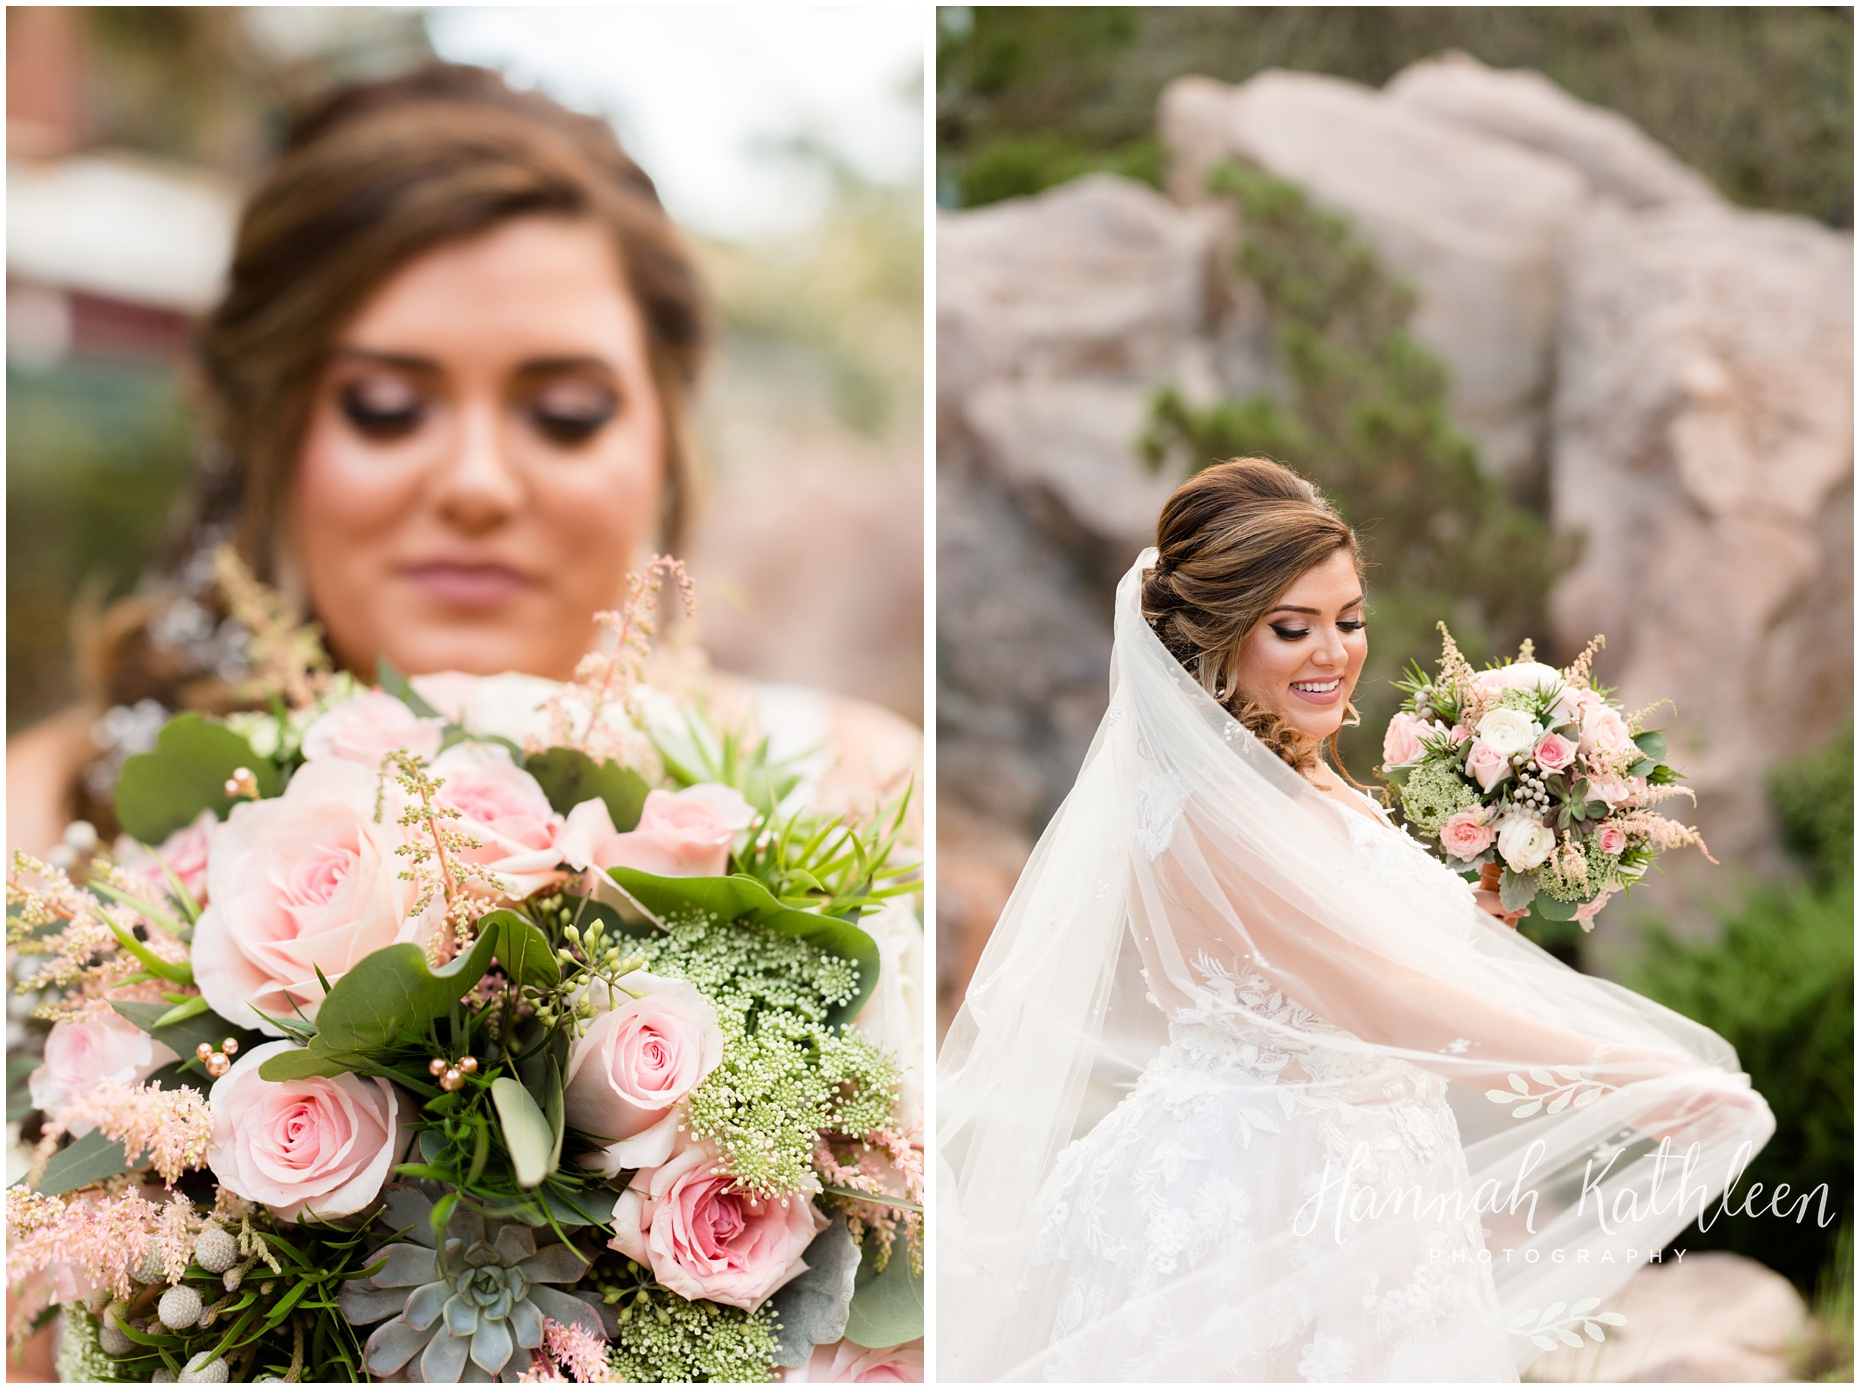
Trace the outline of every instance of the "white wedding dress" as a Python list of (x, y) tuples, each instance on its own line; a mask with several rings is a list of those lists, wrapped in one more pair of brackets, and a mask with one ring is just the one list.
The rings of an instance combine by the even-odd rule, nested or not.
[[(938, 1374), (943, 1379), (1346, 1381), (1513, 1380), (1544, 1343), (1604, 1330), (1585, 1317), (1722, 1189), (1739, 1144), (1762, 1145), (1773, 1123), (1720, 1038), (1624, 990), (1569, 970), (1478, 910), (1468, 886), (1395, 826), (1331, 802), (1260, 746), (1164, 652), (1137, 611), (1138, 580), (1151, 551), (1120, 587), (1111, 704), (1075, 789), (1034, 854), (984, 956), (939, 1065)], [(1695, 1159), (1680, 1182), (1653, 1146), (1660, 1136)]]

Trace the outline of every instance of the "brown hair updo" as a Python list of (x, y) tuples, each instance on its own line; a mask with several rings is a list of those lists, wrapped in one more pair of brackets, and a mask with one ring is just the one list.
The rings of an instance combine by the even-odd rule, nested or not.
[[(697, 268), (645, 172), (629, 157), (606, 121), (569, 110), (539, 93), (514, 90), (495, 71), (435, 63), (407, 75), (341, 89), (295, 121), (279, 161), (243, 207), (224, 297), (199, 327), (197, 363), (207, 434), (187, 518), (160, 577), (79, 630), (80, 682), (96, 705), (225, 709), (239, 657), (212, 579), (211, 551), (230, 540), (256, 577), (280, 590), (294, 608), (305, 605), (289, 540), (293, 476), (317, 387), (343, 328), (385, 282), (410, 262), (441, 245), (480, 235), (513, 218), (537, 214), (590, 221), (609, 236), (625, 284), (641, 309), (650, 367), (665, 415), (666, 488), (658, 545), (676, 554), (692, 522), (699, 480), (688, 408), (707, 343), (707, 318)], [(105, 813), (112, 768), (98, 764), (80, 785), (80, 812)]]
[[(1363, 565), (1355, 533), (1311, 484), (1284, 466), (1262, 458), (1241, 458), (1213, 465), (1187, 479), (1165, 502), (1157, 527), (1158, 558), (1142, 589), (1142, 613), (1167, 650), (1243, 725), (1285, 762), (1306, 774), (1317, 768), (1318, 748), (1276, 713), (1238, 697), (1234, 668), (1242, 642), (1300, 576), (1341, 549), (1348, 552), (1361, 578)], [(1335, 734), (1329, 740), (1334, 761), (1337, 755)], [(1355, 717), (1354, 705), (1346, 706), (1346, 719)]]

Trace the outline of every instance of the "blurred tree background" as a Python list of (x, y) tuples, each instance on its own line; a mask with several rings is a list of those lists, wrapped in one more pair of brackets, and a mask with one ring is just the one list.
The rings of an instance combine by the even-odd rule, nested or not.
[[(921, 494), (923, 207), (918, 187), (872, 184), (823, 146), (772, 152), (818, 165), (832, 189), (824, 214), (807, 230), (748, 243), (693, 237), (716, 307), (722, 337), (697, 422), (718, 477), (719, 533), (700, 538), (720, 663), (753, 675), (826, 684), (922, 718), (921, 642), (895, 614), (921, 614), (921, 508), (902, 514)], [(69, 704), (77, 693), (73, 628), (134, 587), (173, 531), (201, 447), (187, 360), (189, 325), (213, 291), (157, 302), (43, 278), (21, 264), (10, 208), (8, 277), (7, 724), (9, 734)], [(188, 188), (229, 222), (240, 198), (276, 157), (293, 113), (336, 84), (403, 72), (437, 56), (425, 13), (409, 7), (121, 7), (8, 8), (9, 185), (76, 169)], [(862, 539), (822, 547), (812, 569), (796, 564), (789, 592), (761, 580), (754, 528), (732, 517), (731, 506), (769, 516), (765, 496), (737, 497), (735, 484), (775, 491), (778, 476), (811, 469), (799, 488), (841, 500), (830, 520)], [(829, 567), (874, 569), (870, 549), (893, 556), (898, 574), (874, 574), (860, 605), (847, 598), (817, 630), (796, 631), (790, 609), (856, 591)], [(868, 522), (871, 513), (897, 516), (898, 536)]]
[(973, 206), (1048, 186), (1095, 167), (1159, 181), (1161, 154), (1152, 137), (1156, 101), (1167, 80), (1190, 71), (1236, 84), (1269, 67), (1321, 72), (1379, 87), (1408, 64), (1455, 47), (1494, 67), (1534, 67), (1578, 97), (1625, 114), (1740, 204), (1803, 214), (1842, 228), (1853, 226), (1853, 10), (1849, 7), (983, 7), (939, 9), (937, 84), (938, 190), (942, 206)]

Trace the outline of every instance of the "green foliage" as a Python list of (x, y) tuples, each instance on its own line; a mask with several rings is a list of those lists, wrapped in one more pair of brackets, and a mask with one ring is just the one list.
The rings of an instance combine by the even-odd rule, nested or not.
[(889, 811), (881, 810), (873, 821), (864, 825), (802, 809), (751, 837), (750, 843), (736, 858), (737, 871), (761, 882), (784, 905), (814, 911), (829, 917), (848, 916), (880, 906), (886, 899), (920, 890), (919, 863), (898, 860), (910, 796), (908, 789)]
[(35, 1189), (42, 1194), (52, 1196), (64, 1194), (128, 1171), (129, 1165), (121, 1142), (109, 1139), (99, 1130), (93, 1130), (51, 1156)]
[[(553, 1126), (519, 1080), (506, 1076), (491, 1081), (491, 1093), (519, 1186), (527, 1188), (538, 1187), (559, 1162), (559, 1125)], [(557, 1102), (559, 1106), (560, 1075), (556, 1079)]]
[(1144, 137), (1106, 151), (1093, 151), (1061, 136), (1037, 134), (1025, 136), (1003, 136), (981, 147), (961, 163), (953, 176), (961, 206), (980, 206), (1019, 196), (1029, 196), (1090, 172), (1115, 173), (1161, 188), (1165, 169), (1165, 153), (1159, 141)]
[(225, 790), (228, 781), (239, 767), (252, 771), (261, 797), (275, 797), (282, 790), (280, 770), (268, 759), (260, 757), (245, 739), (225, 726), (190, 712), (173, 717), (162, 727), (154, 749), (126, 760), (114, 791), (116, 815), (125, 832), (146, 844), (159, 844), (169, 834), (189, 824), (206, 808), (223, 822), (236, 802)]
[(1479, 467), (1474, 447), (1447, 419), (1445, 369), (1406, 330), (1413, 295), (1382, 272), (1374, 255), (1342, 219), (1317, 209), (1297, 186), (1245, 167), (1228, 163), (1215, 170), (1209, 186), (1237, 202), (1245, 226), (1235, 268), (1258, 288), (1272, 328), (1285, 387), (1283, 396), (1260, 394), (1198, 411), (1171, 389), (1158, 394), (1140, 449), (1154, 466), (1173, 453), (1185, 454), (1191, 471), (1234, 456), (1263, 455), (1293, 467), (1324, 491), (1359, 532), (1370, 569), (1371, 654), (1357, 689), (1363, 724), (1342, 739), (1347, 763), (1372, 764), (1399, 696), (1392, 682), (1407, 661), (1429, 644), (1440, 614), (1451, 613), (1463, 647), (1475, 662), (1542, 629), (1544, 597), (1558, 565), (1543, 520), (1507, 500)]
[(799, 785), (800, 775), (791, 762), (771, 759), (767, 739), (751, 740), (735, 729), (718, 730), (697, 710), (688, 706), (682, 710), (683, 726), (676, 730), (655, 725), (650, 734), (668, 775), (682, 787), (710, 781), (734, 788), (763, 816), (773, 816), (778, 805)]
[(544, 750), (525, 759), (522, 765), (536, 779), (556, 812), (565, 815), (580, 803), (598, 797), (605, 802), (616, 831), (629, 832), (637, 826), (650, 788), (638, 772), (608, 760), (597, 764), (590, 756), (573, 749), (557, 747)]
[(196, 1013), (171, 1025), (158, 1025), (160, 1019), (172, 1011), (168, 1005), (159, 1003), (115, 1002), (111, 1005), (117, 1013), (174, 1051), (188, 1065), (200, 1067), (195, 1048), (203, 1041), (218, 1050), (225, 1039), (232, 1038), (243, 1047), (249, 1047), (263, 1040), (258, 1032), (234, 1025), (210, 1010)]
[(1825, 884), (1852, 878), (1854, 826), (1853, 769), (1853, 729), (1851, 723), (1840, 737), (1828, 746), (1777, 769), (1770, 779), (1770, 798), (1782, 827), (1785, 844), (1807, 864), (1814, 881)]
[(1066, 138), (1091, 151), (1111, 148), (1152, 131), (1157, 100), (1165, 83), (1189, 71), (1237, 83), (1271, 67), (1326, 73), (1378, 87), (1410, 63), (1457, 48), (1494, 67), (1534, 67), (1578, 97), (1625, 114), (1739, 203), (1805, 214), (1841, 227), (1853, 225), (1853, 11), (1837, 7), (1158, 7), (947, 7), (939, 12), (937, 136), (941, 196), (953, 204), (960, 184), (950, 173), (997, 141), (1039, 134)]
[(730, 916), (669, 918), (667, 934), (642, 945), (649, 971), (688, 980), (715, 1005), (724, 1037), (723, 1059), (689, 1099), (683, 1127), (694, 1137), (716, 1141), (726, 1166), (748, 1188), (773, 1196), (792, 1192), (806, 1181), (819, 1132), (864, 1134), (889, 1121), (899, 1075), (894, 1064), (857, 1031), (836, 1031), (833, 1020), (854, 984), (846, 961), (809, 938), (733, 921)]
[(1747, 1172), (1746, 1183), (1762, 1182), (1766, 1194), (1753, 1204), (1763, 1206), (1778, 1183), (1788, 1183), (1793, 1199), (1825, 1182), (1835, 1225), (1817, 1229), (1813, 1210), (1803, 1224), (1773, 1217), (1720, 1219), (1708, 1233), (1693, 1229), (1681, 1238), (1689, 1248), (1727, 1248), (1758, 1258), (1809, 1291), (1833, 1255), (1839, 1220), (1851, 1220), (1853, 1063), (1854, 905), (1850, 832), (1806, 833), (1809, 825), (1852, 825), (1851, 729), (1831, 747), (1778, 771), (1772, 783), (1777, 808), (1796, 843), (1810, 851), (1810, 882), (1760, 886), (1725, 923), (1721, 940), (1706, 944), (1684, 943), (1655, 928), (1630, 985), (1715, 1030), (1735, 1047), (1739, 1061), (1776, 1115), (1777, 1131)]
[(873, 1240), (863, 1252), (847, 1321), (846, 1336), (859, 1345), (878, 1347), (901, 1344), (922, 1337), (925, 1323), (923, 1274), (913, 1273), (908, 1258), (887, 1259), (882, 1270), (878, 1267)]

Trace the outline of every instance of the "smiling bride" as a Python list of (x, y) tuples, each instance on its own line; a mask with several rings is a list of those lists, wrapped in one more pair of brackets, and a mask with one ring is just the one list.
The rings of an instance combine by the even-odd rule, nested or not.
[(1309, 484), (1275, 463), (1243, 458), (1197, 473), (1164, 506), (1156, 538), (1118, 587), (1109, 707), (1070, 795), (1044, 834), (985, 951), (939, 1064), (939, 1374), (947, 1379), (1350, 1381), (1515, 1380), (1550, 1338), (1601, 1337), (1621, 1319), (1602, 1303), (1713, 1201), (1774, 1125), (1728, 1045), (1710, 1031), (1613, 984), (1574, 972), (1517, 934), (1500, 904), (1430, 857), (1345, 775), (1334, 750), (1368, 646), (1362, 564), (1354, 533)]

